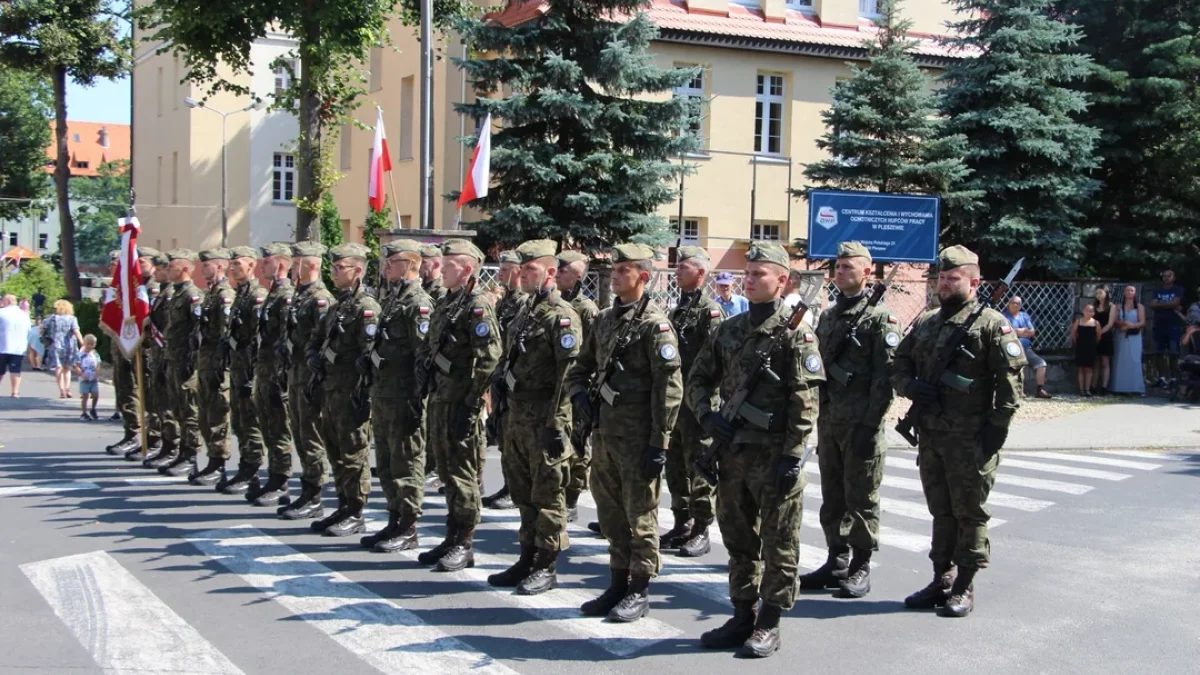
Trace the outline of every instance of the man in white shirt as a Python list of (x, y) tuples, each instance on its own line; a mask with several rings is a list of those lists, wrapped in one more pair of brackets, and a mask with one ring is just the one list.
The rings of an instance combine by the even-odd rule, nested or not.
[(19, 398), (22, 362), (28, 347), (28, 339), (31, 323), (29, 315), (18, 306), (17, 299), (14, 295), (5, 295), (0, 300), (0, 379), (6, 373), (10, 373), (11, 397)]
[[(789, 273), (789, 278), (784, 290), (784, 294), (783, 302), (789, 307), (794, 307), (802, 298), (796, 291), (803, 276), (803, 271), (794, 269)], [(807, 324), (815, 330), (823, 306), (824, 294), (818, 294), (812, 305), (806, 313), (803, 320)]]

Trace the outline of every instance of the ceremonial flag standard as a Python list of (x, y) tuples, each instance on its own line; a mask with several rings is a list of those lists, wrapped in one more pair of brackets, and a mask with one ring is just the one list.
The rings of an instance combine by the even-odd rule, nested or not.
[(371, 165), (368, 186), (369, 205), (376, 213), (381, 211), (385, 208), (386, 196), (384, 185), (384, 174), (392, 170), (381, 108), (377, 108), (377, 118), (371, 155)]
[(102, 329), (114, 339), (124, 355), (132, 361), (141, 341), (143, 323), (149, 313), (149, 301), (147, 292), (142, 282), (138, 261), (137, 239), (140, 231), (140, 224), (136, 217), (118, 219), (121, 236), (120, 253), (110, 288), (106, 292), (105, 303), (102, 309), (101, 318)]
[(477, 143), (472, 157), (471, 166), (458, 200), (458, 207), (461, 208), (471, 201), (482, 198), (487, 196), (490, 182), (491, 117), (490, 112), (485, 118), (481, 126)]

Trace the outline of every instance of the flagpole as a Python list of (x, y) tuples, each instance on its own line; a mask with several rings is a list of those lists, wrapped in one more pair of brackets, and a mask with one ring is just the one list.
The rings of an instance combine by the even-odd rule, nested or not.
[(140, 345), (135, 349), (136, 383), (138, 394), (138, 408), (139, 426), (141, 431), (140, 435), (140, 439), (143, 458), (148, 454), (148, 428), (145, 415), (145, 398), (144, 375), (143, 352)]
[(396, 229), (398, 230), (402, 229), (401, 217), (399, 213), (399, 203), (394, 182), (393, 172), (389, 171), (387, 172), (392, 194), (392, 199), (396, 224)]

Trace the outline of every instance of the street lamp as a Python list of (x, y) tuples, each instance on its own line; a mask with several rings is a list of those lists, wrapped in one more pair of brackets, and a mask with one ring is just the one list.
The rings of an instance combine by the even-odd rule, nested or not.
[(221, 157), (222, 166), (221, 175), (222, 228), (221, 241), (221, 246), (226, 248), (228, 233), (227, 178), (227, 131), (226, 120), (228, 116), (244, 112), (261, 109), (266, 106), (266, 100), (259, 99), (242, 109), (225, 112), (207, 106), (205, 102), (191, 97), (184, 97), (184, 103), (189, 108), (198, 108), (211, 111), (221, 116), (222, 120), (222, 134)]

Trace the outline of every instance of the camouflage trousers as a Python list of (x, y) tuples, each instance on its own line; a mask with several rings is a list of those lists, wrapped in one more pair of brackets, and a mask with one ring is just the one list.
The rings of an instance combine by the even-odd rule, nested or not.
[(200, 432), (205, 444), (208, 457), (212, 459), (227, 460), (231, 455), (228, 439), (229, 432), (230, 412), (228, 371), (210, 365), (216, 360), (215, 356), (207, 358), (202, 354), (198, 361), (198, 399)]
[(304, 392), (311, 374), (306, 364), (301, 361), (293, 364), (289, 378), (288, 412), (290, 419), (292, 436), (301, 467), (301, 482), (317, 489), (322, 489), (328, 480), (327, 455), (321, 429), (322, 412), (320, 407), (309, 401)]
[(230, 393), (232, 429), (237, 438), (240, 462), (248, 464), (261, 465), (262, 461), (264, 444), (258, 409), (253, 394), (253, 370), (245, 365), (240, 365), (236, 363), (230, 368)]
[(800, 529), (806, 480), (803, 471), (794, 489), (781, 496), (776, 487), (776, 465), (781, 453), (780, 446), (739, 445), (736, 452), (724, 447), (719, 454), (720, 475), (717, 500), (717, 520), (730, 558), (729, 567), (730, 598), (733, 602), (762, 600), (787, 610), (794, 605), (796, 595)]
[(818, 454), (821, 484), (822, 502), (819, 515), (829, 550), (844, 550), (847, 545), (858, 549), (878, 550), (880, 518), (880, 501), (879, 488), (883, 477), (886, 451), (886, 435), (882, 426), (878, 429), (871, 447), (853, 448), (852, 438), (856, 425), (829, 422), (819, 425)]
[(667, 454), (666, 477), (671, 496), (671, 509), (687, 511), (697, 522), (710, 523), (714, 521), (715, 488), (707, 481), (695, 466), (695, 459), (704, 453), (711, 446), (712, 440), (705, 437), (703, 430), (689, 408), (684, 404), (679, 413), (678, 420), (672, 432), (669, 450)]
[(520, 513), (519, 542), (523, 545), (533, 545), (541, 549), (556, 551), (567, 548), (565, 490), (571, 453), (569, 440), (569, 428), (565, 439), (567, 448), (559, 458), (550, 458), (538, 436), (547, 418), (549, 401), (527, 402), (512, 400), (505, 419), (504, 445), (501, 460), (504, 475), (513, 501)]
[(423, 421), (414, 417), (408, 398), (388, 398), (374, 397), (372, 401), (372, 420), (376, 452), (376, 465), (380, 484), (386, 498), (389, 511), (398, 512), (404, 520), (415, 521), (421, 517), (424, 491), (425, 467), (425, 435)]
[(647, 479), (642, 468), (644, 455), (649, 442), (649, 429), (628, 430), (628, 435), (619, 436), (594, 433), (594, 454), (591, 469), (591, 488), (596, 504), (601, 531), (609, 541), (610, 569), (630, 569), (631, 575), (655, 577), (661, 568), (657, 510), (660, 498), (662, 476)]
[(960, 567), (976, 569), (988, 567), (990, 560), (990, 546), (987, 524), (991, 516), (986, 504), (1000, 460), (999, 454), (985, 456), (978, 434), (968, 430), (928, 430), (921, 428), (918, 452), (919, 471), (928, 508), (933, 520), (930, 559), (936, 564), (944, 565), (952, 562)]
[(486, 442), (483, 425), (477, 415), (465, 438), (456, 438), (452, 430), (455, 410), (462, 402), (429, 400), (427, 417), (428, 448), (435, 459), (440, 479), (445, 487), (445, 496), (450, 520), (461, 530), (474, 528), (479, 522), (482, 505), (478, 481), (480, 457)]
[(337, 494), (356, 504), (365, 505), (371, 488), (369, 456), (371, 437), (371, 425), (369, 420), (360, 424), (356, 424), (358, 413), (357, 406), (353, 403), (351, 389), (327, 388), (324, 392), (323, 409), (321, 417), (321, 435), (325, 443), (328, 458), (332, 471)]
[[(268, 373), (260, 369), (257, 373), (254, 386), (254, 407), (257, 412), (263, 445), (267, 455), (268, 470), (270, 474), (290, 477), (292, 473), (292, 458), (291, 451), (292, 435), (289, 422), (289, 395), (276, 377), (282, 377), (273, 372)], [(261, 464), (262, 452), (259, 452), (258, 459), (254, 464)], [(243, 462), (251, 463), (243, 453)]]
[(179, 428), (171, 403), (170, 389), (168, 381), (168, 365), (164, 352), (160, 349), (152, 349), (144, 352), (144, 388), (146, 392), (146, 422), (150, 439), (159, 439), (167, 450), (179, 448)]
[(198, 374), (181, 360), (169, 360), (167, 364), (167, 381), (166, 390), (168, 402), (179, 431), (178, 444), (181, 453), (188, 456), (196, 456), (201, 445), (201, 437), (199, 425), (198, 396)]
[(114, 339), (111, 351), (112, 361), (114, 365), (114, 383), (117, 409), (121, 415), (123, 428), (126, 435), (137, 438), (141, 432), (141, 424), (138, 412), (138, 394), (135, 363), (123, 356)]
[[(576, 504), (581, 493), (589, 489), (589, 472), (593, 453), (590, 433), (582, 454), (578, 454), (573, 447), (568, 447), (570, 458), (568, 464), (568, 477), (566, 491), (566, 499), (568, 504)], [(580, 423), (578, 416), (573, 414), (572, 419), (574, 430), (578, 431)]]

